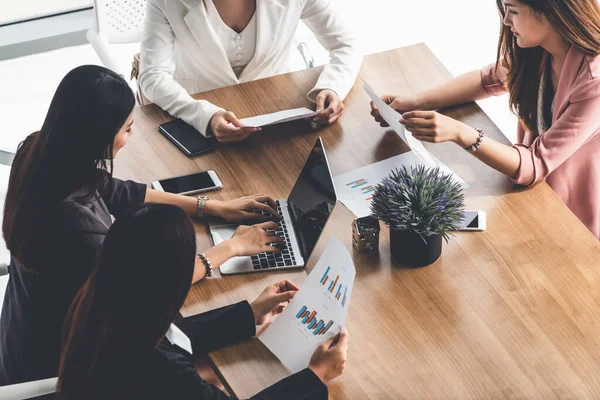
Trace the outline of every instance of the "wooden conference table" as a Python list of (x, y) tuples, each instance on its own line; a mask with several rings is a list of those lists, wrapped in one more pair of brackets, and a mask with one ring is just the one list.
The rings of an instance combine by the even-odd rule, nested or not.
[[(483, 233), (458, 233), (444, 248), (442, 257), (433, 265), (419, 269), (406, 269), (390, 260), (388, 228), (382, 227), (379, 250), (369, 254), (352, 253), (357, 271), (347, 322), (351, 338), (345, 375), (329, 384), (331, 399), (463, 398), (600, 398), (600, 243), (543, 182), (528, 190), (513, 187), (504, 175), (492, 170), (452, 143), (424, 146), (472, 186), (465, 192), (467, 208), (487, 211), (489, 228)], [(276, 199), (287, 197), (316, 138), (322, 136), (334, 175), (408, 151), (396, 134), (377, 125), (370, 116), (369, 100), (358, 81), (348, 97), (344, 116), (334, 125), (316, 132), (304, 125), (266, 130), (239, 144), (224, 146), (214, 153), (188, 159), (157, 132), (157, 125), (172, 119), (153, 104), (135, 110), (135, 133), (115, 161), (115, 176), (149, 183), (155, 179), (209, 169), (216, 170), (226, 188), (210, 195), (217, 200), (264, 192)], [(253, 300), (267, 284), (287, 278), (301, 285), (317, 261), (331, 235), (337, 235), (351, 252), (351, 213), (339, 202), (305, 270), (218, 277), (194, 285), (181, 312), (185, 316), (246, 299)], [(312, 107), (305, 95), (313, 87), (319, 73), (319, 68), (288, 74), (195, 95), (228, 108), (240, 118), (303, 106)], [(360, 77), (370, 83), (379, 94), (419, 92), (449, 79), (451, 75), (425, 45), (420, 44), (365, 57)], [(255, 338), (247, 342), (209, 354), (231, 394), (245, 399), (288, 375), (286, 368)], [(472, 104), (443, 111), (472, 126), (481, 127), (490, 138), (509, 143), (478, 105)], [(205, 249), (212, 244), (204, 226), (197, 224), (199, 249)]]

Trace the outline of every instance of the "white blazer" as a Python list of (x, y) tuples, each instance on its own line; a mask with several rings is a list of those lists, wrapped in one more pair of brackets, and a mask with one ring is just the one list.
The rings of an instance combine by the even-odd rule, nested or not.
[(302, 19), (315, 34), (322, 45), (330, 51), (330, 63), (326, 65), (314, 87), (307, 96), (313, 101), (320, 90), (331, 89), (343, 100), (352, 87), (358, 74), (362, 60), (357, 38), (342, 18), (343, 10), (338, 0), (257, 0), (257, 34), (255, 55), (238, 79), (233, 71), (220, 41), (208, 20), (204, 0), (148, 0), (145, 26), (141, 46), (141, 61), (139, 81), (143, 94), (150, 100), (172, 115), (182, 119), (204, 134), (213, 115), (222, 108), (203, 100), (194, 100), (189, 94), (201, 92), (288, 72), (290, 68), (291, 53), (297, 50), (294, 45), (295, 34), (298, 23)]

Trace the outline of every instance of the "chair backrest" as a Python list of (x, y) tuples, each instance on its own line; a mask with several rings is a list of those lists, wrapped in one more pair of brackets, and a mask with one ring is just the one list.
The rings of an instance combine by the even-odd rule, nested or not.
[(57, 378), (49, 378), (42, 380), (22, 383), (4, 386), (0, 387), (0, 398), (7, 400), (18, 400), (35, 398), (54, 393), (56, 390)]
[(94, 0), (95, 24), (97, 32), (105, 36), (108, 43), (131, 43), (141, 41), (141, 37), (144, 25), (146, 9), (146, 0)]
[[(7, 192), (9, 180), (10, 170), (10, 166), (0, 164), (0, 226), (2, 225), (4, 209), (5, 200)], [(3, 237), (0, 234), (0, 264), (4, 263), (8, 263), (10, 260), (10, 255), (8, 251)]]

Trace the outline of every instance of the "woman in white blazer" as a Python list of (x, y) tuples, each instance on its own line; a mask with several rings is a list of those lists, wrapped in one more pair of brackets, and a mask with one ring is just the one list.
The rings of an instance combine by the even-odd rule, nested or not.
[(326, 65), (314, 87), (308, 94), (309, 99), (316, 103), (316, 109), (322, 111), (314, 120), (324, 124), (334, 123), (343, 112), (343, 100), (353, 86), (362, 61), (357, 39), (343, 19), (343, 8), (338, 0), (148, 0), (145, 28), (141, 45), (140, 85), (144, 95), (167, 112), (184, 120), (206, 135), (212, 134), (221, 142), (241, 141), (257, 129), (243, 127), (234, 114), (205, 100), (194, 100), (189, 94), (196, 93), (289, 72), (292, 52), (298, 51), (294, 45), (295, 32), (301, 18), (315, 34), (318, 39), (330, 52), (330, 63)]

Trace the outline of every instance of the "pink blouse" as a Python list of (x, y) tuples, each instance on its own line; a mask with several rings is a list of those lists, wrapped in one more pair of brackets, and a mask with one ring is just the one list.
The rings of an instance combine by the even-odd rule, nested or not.
[[(510, 181), (527, 187), (544, 179), (568, 207), (588, 228), (600, 240), (600, 56), (593, 57), (585, 55), (575, 46), (570, 47), (560, 75), (555, 97), (555, 102), (551, 128), (541, 135), (528, 131), (520, 122), (518, 128), (518, 144), (513, 146), (520, 153), (520, 166), (516, 177)], [(481, 70), (482, 85), (490, 95), (500, 95), (507, 91), (505, 84), (506, 72), (503, 68), (496, 69), (494, 63)]]

